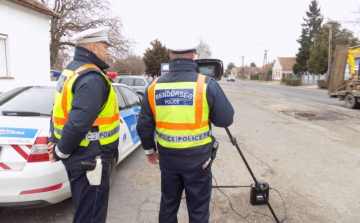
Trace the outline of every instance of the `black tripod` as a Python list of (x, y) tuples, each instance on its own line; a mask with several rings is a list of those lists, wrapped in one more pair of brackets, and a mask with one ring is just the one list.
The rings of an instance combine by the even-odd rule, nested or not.
[(266, 203), (275, 219), (277, 223), (280, 223), (267, 198), (266, 197), (261, 185), (257, 180), (254, 175), (248, 163), (240, 149), (239, 145), (237, 143), (236, 138), (234, 138), (227, 127), (225, 129), (232, 143), (237, 149), (245, 164), (253, 179), (255, 183), (255, 185), (260, 191)]

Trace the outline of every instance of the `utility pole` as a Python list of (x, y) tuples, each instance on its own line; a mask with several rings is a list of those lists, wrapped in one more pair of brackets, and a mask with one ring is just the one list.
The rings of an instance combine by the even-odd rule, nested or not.
[(263, 45), (265, 48), (264, 59), (263, 64), (263, 78), (260, 78), (259, 76), (259, 80), (261, 80), (261, 79), (266, 81), (267, 80), (267, 76), (266, 72), (267, 68), (267, 52), (268, 50), (266, 48), (267, 48), (265, 44), (260, 44), (258, 45)]
[(241, 56), (242, 58), (242, 65), (241, 78), (245, 78), (245, 74), (244, 65), (244, 57), (246, 56)]
[(266, 75), (267, 69), (266, 70), (267, 66), (267, 51), (269, 51), (265, 49), (264, 52), (265, 50), (263, 65), (264, 72), (263, 77), (264, 75), (264, 80), (267, 81), (267, 73)]
[(329, 41), (328, 56), (328, 71), (327, 80), (330, 80), (331, 70), (332, 54), (332, 24), (334, 23), (330, 22), (329, 33)]

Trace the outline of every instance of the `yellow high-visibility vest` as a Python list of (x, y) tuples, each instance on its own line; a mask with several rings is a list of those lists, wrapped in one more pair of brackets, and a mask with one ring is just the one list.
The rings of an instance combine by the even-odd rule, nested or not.
[(212, 142), (209, 121), (209, 106), (207, 102), (206, 93), (207, 86), (204, 75), (199, 74), (198, 77), (197, 82), (184, 82), (162, 83), (157, 83), (157, 79), (148, 87), (148, 100), (154, 116), (156, 125), (157, 137), (158, 142), (161, 146), (176, 149), (185, 149), (191, 147), (203, 145)]
[(109, 79), (101, 72), (97, 66), (91, 64), (87, 64), (82, 66), (74, 71), (65, 69), (59, 78), (58, 84), (55, 93), (55, 101), (53, 109), (53, 115), (52, 120), (54, 124), (54, 134), (57, 139), (61, 139), (61, 133), (65, 124), (68, 120), (68, 116), (72, 106), (71, 106), (73, 98), (72, 87), (75, 81), (79, 77), (79, 73), (87, 69), (97, 69), (104, 76), (108, 83), (110, 90), (108, 98), (97, 118), (91, 126), (98, 126), (99, 132), (89, 132), (81, 142), (79, 146), (87, 146), (92, 141), (99, 141), (102, 146), (116, 141), (119, 137), (119, 130), (120, 126), (119, 117), (119, 109), (116, 94)]

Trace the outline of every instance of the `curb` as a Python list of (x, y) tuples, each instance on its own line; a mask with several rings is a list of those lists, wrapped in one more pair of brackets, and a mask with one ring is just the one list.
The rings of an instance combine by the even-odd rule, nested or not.
[(319, 88), (315, 83), (314, 85), (310, 84), (305, 84), (298, 86), (285, 85), (280, 83), (281, 82), (266, 81), (262, 81), (244, 80), (237, 80), (240, 81), (245, 81), (258, 83), (263, 84), (279, 86), (284, 87), (290, 87), (303, 89), (310, 90), (327, 91), (327, 89)]
[(327, 89), (320, 88), (316, 85), (309, 84), (297, 86), (293, 86), (281, 84), (280, 82), (266, 81), (262, 81), (241, 79), (236, 79), (236, 81), (241, 81), (252, 82), (262, 84), (273, 85), (282, 87), (286, 87), (302, 89), (309, 90), (322, 91), (326, 91), (327, 93)]

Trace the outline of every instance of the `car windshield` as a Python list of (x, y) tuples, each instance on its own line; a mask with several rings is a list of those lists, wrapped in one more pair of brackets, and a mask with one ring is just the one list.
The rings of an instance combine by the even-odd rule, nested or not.
[(6, 93), (0, 95), (0, 116), (3, 115), (32, 116), (50, 116), (53, 107), (54, 99), (54, 95), (55, 87), (23, 87), (21, 88), (17, 88), (13, 90)]

